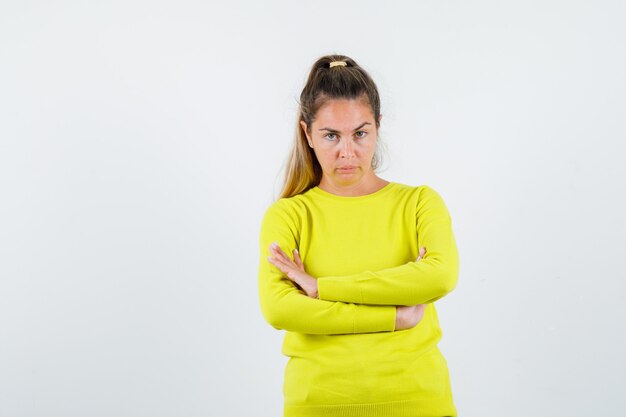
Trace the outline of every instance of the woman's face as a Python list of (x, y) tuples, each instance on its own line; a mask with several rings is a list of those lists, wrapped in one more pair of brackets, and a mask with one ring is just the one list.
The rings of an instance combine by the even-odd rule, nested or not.
[(300, 123), (306, 135), (310, 147), (312, 147), (323, 171), (320, 187), (330, 189), (353, 188), (362, 186), (366, 187), (377, 179), (372, 168), (372, 160), (376, 148), (377, 136), (377, 129), (372, 110), (368, 102), (362, 99), (333, 99), (325, 103), (318, 111), (308, 132), (305, 121)]

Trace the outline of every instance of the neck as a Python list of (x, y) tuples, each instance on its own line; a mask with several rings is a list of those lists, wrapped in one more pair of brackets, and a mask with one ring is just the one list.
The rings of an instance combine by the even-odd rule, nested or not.
[(334, 183), (324, 178), (320, 181), (319, 188), (329, 193), (341, 196), (351, 196), (351, 197), (371, 194), (379, 190), (388, 184), (390, 182), (374, 175), (370, 178), (362, 178), (359, 182), (347, 185)]

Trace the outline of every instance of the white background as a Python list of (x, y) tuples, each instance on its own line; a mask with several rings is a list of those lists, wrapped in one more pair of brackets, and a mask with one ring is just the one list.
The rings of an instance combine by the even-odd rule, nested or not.
[(461, 258), (458, 288), (437, 303), (444, 336), (439, 346), (449, 362), (454, 397), (460, 416), (597, 416), (623, 413), (626, 384), (624, 281), (626, 93), (625, 1), (368, 1), (264, 2), (156, 1), (2, 1), (0, 5), (0, 415), (4, 417), (57, 416), (282, 416), (283, 334), (263, 321), (257, 299), (258, 235), (261, 216), (280, 190), (281, 170), (295, 130), (297, 99), (311, 65), (321, 55), (340, 52), (353, 58), (371, 73), (381, 92), (383, 118), (381, 136), (387, 147), (382, 178), (412, 185), (428, 184), (440, 193), (450, 210)]

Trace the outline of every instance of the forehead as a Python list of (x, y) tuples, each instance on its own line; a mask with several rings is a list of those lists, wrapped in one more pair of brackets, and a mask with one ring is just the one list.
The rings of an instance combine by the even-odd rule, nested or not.
[(332, 99), (323, 104), (318, 110), (315, 119), (313, 123), (325, 127), (353, 129), (354, 127), (366, 122), (374, 123), (374, 116), (370, 105), (367, 100), (361, 99)]

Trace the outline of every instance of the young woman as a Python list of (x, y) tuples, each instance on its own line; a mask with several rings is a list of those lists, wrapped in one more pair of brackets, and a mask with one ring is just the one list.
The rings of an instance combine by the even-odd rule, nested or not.
[(366, 416), (397, 417), (456, 416), (446, 360), (437, 347), (441, 334), (434, 302), (452, 291), (457, 283), (459, 261), (449, 213), (439, 193), (426, 185), (411, 186), (382, 179), (376, 174), (378, 131), (381, 120), (379, 95), (373, 79), (353, 60), (343, 55), (329, 55), (321, 58), (314, 64), (300, 98), (300, 114), (281, 197), (268, 208), (263, 218), (260, 236), (261, 255), (258, 278), (260, 305), (264, 318), (276, 329), (286, 330), (282, 353), (290, 358), (284, 371), (284, 417)]

